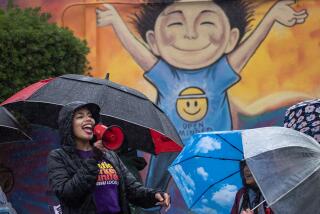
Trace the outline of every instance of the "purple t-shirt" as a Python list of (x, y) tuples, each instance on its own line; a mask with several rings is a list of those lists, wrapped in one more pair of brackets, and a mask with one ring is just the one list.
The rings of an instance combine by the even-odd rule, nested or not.
[[(94, 192), (94, 196), (96, 204), (97, 212), (99, 214), (120, 214), (121, 210), (119, 198), (119, 178), (116, 171), (113, 167), (108, 161), (102, 160), (98, 164), (100, 171), (97, 180), (96, 187)], [(77, 150), (77, 152), (82, 159), (90, 158), (93, 154), (92, 151), (83, 151)]]

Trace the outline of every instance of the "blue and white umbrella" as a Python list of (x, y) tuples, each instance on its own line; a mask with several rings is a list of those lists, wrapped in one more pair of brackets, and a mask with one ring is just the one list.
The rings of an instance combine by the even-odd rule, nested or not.
[(235, 131), (204, 133), (197, 134), (192, 137), (190, 142), (183, 150), (169, 168), (169, 171), (173, 177), (191, 213), (214, 213), (230, 213), (235, 197), (236, 192), (242, 187), (242, 180), (240, 174), (239, 161), (245, 159), (267, 203), (275, 213), (317, 213), (320, 202), (319, 192), (320, 186), (320, 146), (314, 139), (304, 134), (294, 130), (281, 127), (268, 127), (239, 131)]

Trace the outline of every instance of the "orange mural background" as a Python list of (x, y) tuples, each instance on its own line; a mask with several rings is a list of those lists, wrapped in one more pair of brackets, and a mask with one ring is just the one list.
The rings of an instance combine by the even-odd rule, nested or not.
[[(318, 77), (320, 73), (319, 69), (320, 47), (320, 2), (315, 0), (301, 0), (293, 7), (297, 9), (306, 8), (309, 16), (304, 24), (288, 28), (276, 23), (272, 30), (241, 73), (242, 80), (232, 88), (229, 92), (231, 102), (242, 108), (250, 108), (259, 113), (268, 105), (272, 109), (278, 107), (277, 103), (286, 104), (294, 97), (318, 97), (320, 92)], [(143, 78), (143, 72), (123, 47), (111, 27), (97, 28), (95, 18), (95, 9), (98, 5), (90, 5), (90, 3), (112, 3), (119, 12), (121, 16), (127, 23), (131, 31), (140, 39), (131, 22), (131, 18), (139, 9), (140, 0), (128, 1), (123, 0), (111, 1), (73, 0), (65, 0), (53, 1), (41, 0), (25, 1), (14, 1), (21, 7), (30, 7), (41, 6), (43, 12), (49, 12), (53, 15), (51, 21), (69, 28), (79, 37), (87, 41), (91, 51), (88, 57), (92, 68), (92, 75), (103, 79), (108, 71), (112, 81), (137, 89), (147, 95), (151, 100), (155, 100), (156, 92), (152, 85)], [(254, 29), (274, 2), (270, 0), (260, 4), (256, 9), (251, 29)], [(69, 5), (86, 2), (87, 6), (74, 5), (65, 10)], [(64, 14), (62, 23), (63, 10)]]
[[(320, 72), (318, 62), (320, 55), (320, 36), (319, 38), (320, 28), (319, 24), (320, 18), (319, 14), (320, 5), (319, 1), (306, 0), (304, 1), (298, 1), (295, 6), (296, 10), (307, 9), (309, 16), (304, 24), (295, 26), (290, 28), (276, 24), (272, 29), (265, 40), (256, 52), (242, 72), (242, 80), (234, 87), (230, 91), (231, 99), (235, 98), (247, 105), (259, 99), (266, 97), (271, 97), (260, 104), (268, 102), (273, 102), (276, 96), (272, 96), (272, 94), (280, 95), (284, 98), (293, 94), (305, 93), (306, 96), (319, 97), (319, 76)], [(275, 1), (269, 1), (257, 8), (254, 25), (256, 25), (273, 3)]]

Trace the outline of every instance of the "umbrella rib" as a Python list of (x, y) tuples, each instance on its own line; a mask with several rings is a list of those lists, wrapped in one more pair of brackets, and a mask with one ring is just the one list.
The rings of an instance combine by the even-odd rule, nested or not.
[(221, 139), (232, 147), (237, 150), (242, 154), (243, 154), (243, 152), (233, 145), (228, 142), (230, 141), (228, 141), (219, 134), (216, 134), (217, 136), (221, 138)]
[(8, 110), (4, 107), (2, 107), (2, 108), (8, 117), (12, 120), (15, 125), (16, 125), (20, 128), (21, 128), (19, 123)]
[(21, 133), (30, 140), (32, 140), (32, 138), (27, 134), (25, 132), (18, 128), (8, 126), (4, 125), (0, 125), (0, 127), (9, 128), (9, 129), (13, 129)]
[(274, 201), (271, 203), (269, 204), (268, 202), (269, 206), (270, 206), (276, 203), (284, 197), (290, 192), (294, 190), (296, 188), (307, 179), (320, 169), (320, 164), (316, 169), (303, 179), (297, 184), (285, 193), (284, 193)]
[(200, 199), (211, 187), (220, 182), (227, 179), (240, 172), (240, 170), (237, 171), (233, 173), (228, 176), (227, 176), (224, 178), (214, 183), (209, 186), (208, 187), (197, 199), (197, 201), (196, 199), (192, 205), (191, 205), (190, 209), (194, 208), (193, 207)]
[(183, 160), (176, 164), (170, 166), (174, 166), (182, 163), (191, 159), (196, 158), (205, 158), (209, 159), (222, 160), (238, 161), (242, 161), (238, 159), (226, 158), (220, 158), (208, 157), (199, 155), (195, 155), (195, 156), (190, 157)]

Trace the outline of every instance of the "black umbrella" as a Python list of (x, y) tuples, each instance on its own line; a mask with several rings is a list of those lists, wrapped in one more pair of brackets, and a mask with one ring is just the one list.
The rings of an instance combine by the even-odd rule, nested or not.
[(176, 152), (181, 150), (181, 140), (176, 130), (166, 115), (153, 103), (148, 98), (138, 91), (119, 85), (108, 80), (94, 78), (81, 75), (76, 75), (70, 74), (38, 82), (22, 90), (1, 104), (8, 108), (21, 113), (32, 123), (57, 128), (57, 118), (59, 111), (63, 105), (73, 101), (81, 101), (97, 103), (101, 108), (102, 123), (106, 125), (117, 125), (121, 127), (125, 134), (129, 147), (145, 151), (154, 154), (158, 154), (162, 152)]
[(24, 132), (19, 124), (12, 114), (3, 107), (0, 106), (0, 143), (4, 143), (9, 142), (27, 140), (31, 140), (31, 138)]

